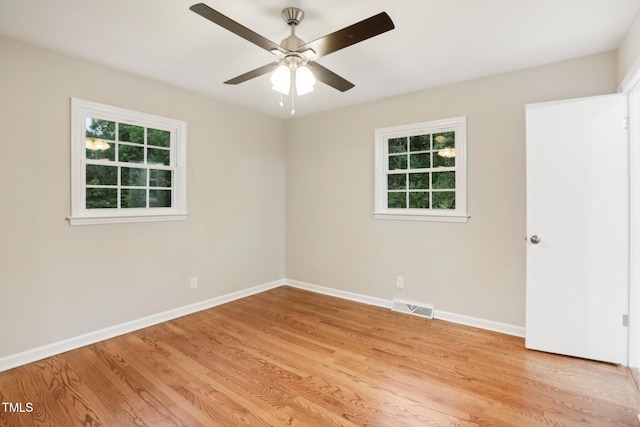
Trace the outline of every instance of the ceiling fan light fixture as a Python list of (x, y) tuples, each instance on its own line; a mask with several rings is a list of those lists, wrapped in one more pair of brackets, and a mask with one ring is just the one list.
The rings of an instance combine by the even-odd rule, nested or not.
[(314, 90), (314, 86), (316, 82), (316, 78), (308, 67), (303, 65), (296, 69), (295, 84), (296, 82), (296, 91), (299, 96), (312, 92)]
[(457, 155), (456, 154), (455, 148), (450, 147), (446, 147), (440, 150), (436, 153), (441, 157), (448, 158), (453, 158)]
[(285, 95), (288, 95), (290, 90), (291, 84), (291, 70), (287, 65), (281, 64), (276, 69), (271, 75), (272, 89)]
[(93, 151), (105, 151), (109, 149), (110, 148), (110, 144), (105, 140), (97, 138), (93, 138), (87, 137), (85, 143), (86, 148)]

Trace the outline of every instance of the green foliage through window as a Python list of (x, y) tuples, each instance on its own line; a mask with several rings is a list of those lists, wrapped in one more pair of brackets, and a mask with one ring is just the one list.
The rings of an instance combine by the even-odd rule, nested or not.
[(388, 138), (387, 143), (388, 166), (387, 185), (387, 207), (393, 209), (455, 209), (456, 182), (455, 161), (455, 132), (451, 131), (405, 137)]
[(87, 118), (85, 136), (85, 209), (93, 209), (168, 208), (172, 207), (173, 191), (173, 167), (171, 153), (171, 132), (159, 129), (96, 118)]

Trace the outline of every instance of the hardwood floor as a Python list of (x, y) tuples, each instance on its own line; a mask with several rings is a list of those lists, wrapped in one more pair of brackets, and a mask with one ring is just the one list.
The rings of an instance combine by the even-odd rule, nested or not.
[[(638, 393), (628, 368), (526, 350), (519, 338), (435, 320), (428, 320), (288, 287), (280, 288), (0, 373), (0, 402), (20, 403), (24, 412), (11, 412), (10, 408), (0, 406), (0, 425), (8, 426), (330, 426), (638, 426)], [(32, 413), (24, 410), (32, 403)]]

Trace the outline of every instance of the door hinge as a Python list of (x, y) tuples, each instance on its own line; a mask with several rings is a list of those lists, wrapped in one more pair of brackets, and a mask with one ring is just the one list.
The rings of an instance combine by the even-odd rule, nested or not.
[(629, 327), (628, 314), (623, 314), (622, 317), (622, 326), (624, 327)]
[(623, 129), (628, 129), (629, 127), (629, 117), (625, 117), (623, 118), (622, 119), (622, 125)]

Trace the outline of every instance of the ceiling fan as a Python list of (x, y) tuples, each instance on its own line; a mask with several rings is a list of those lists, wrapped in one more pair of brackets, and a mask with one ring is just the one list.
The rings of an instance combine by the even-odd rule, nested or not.
[(200, 3), (189, 7), (192, 11), (277, 56), (277, 61), (255, 69), (224, 82), (226, 84), (239, 84), (268, 73), (273, 73), (271, 78), (273, 89), (286, 95), (294, 86), (299, 96), (312, 90), (316, 79), (342, 92), (352, 89), (355, 85), (314, 61), (322, 57), (393, 29), (394, 25), (389, 16), (383, 12), (308, 43), (296, 36), (295, 29), (303, 19), (304, 13), (301, 9), (294, 7), (285, 8), (280, 15), (290, 27), (291, 34), (278, 45), (204, 4)]

